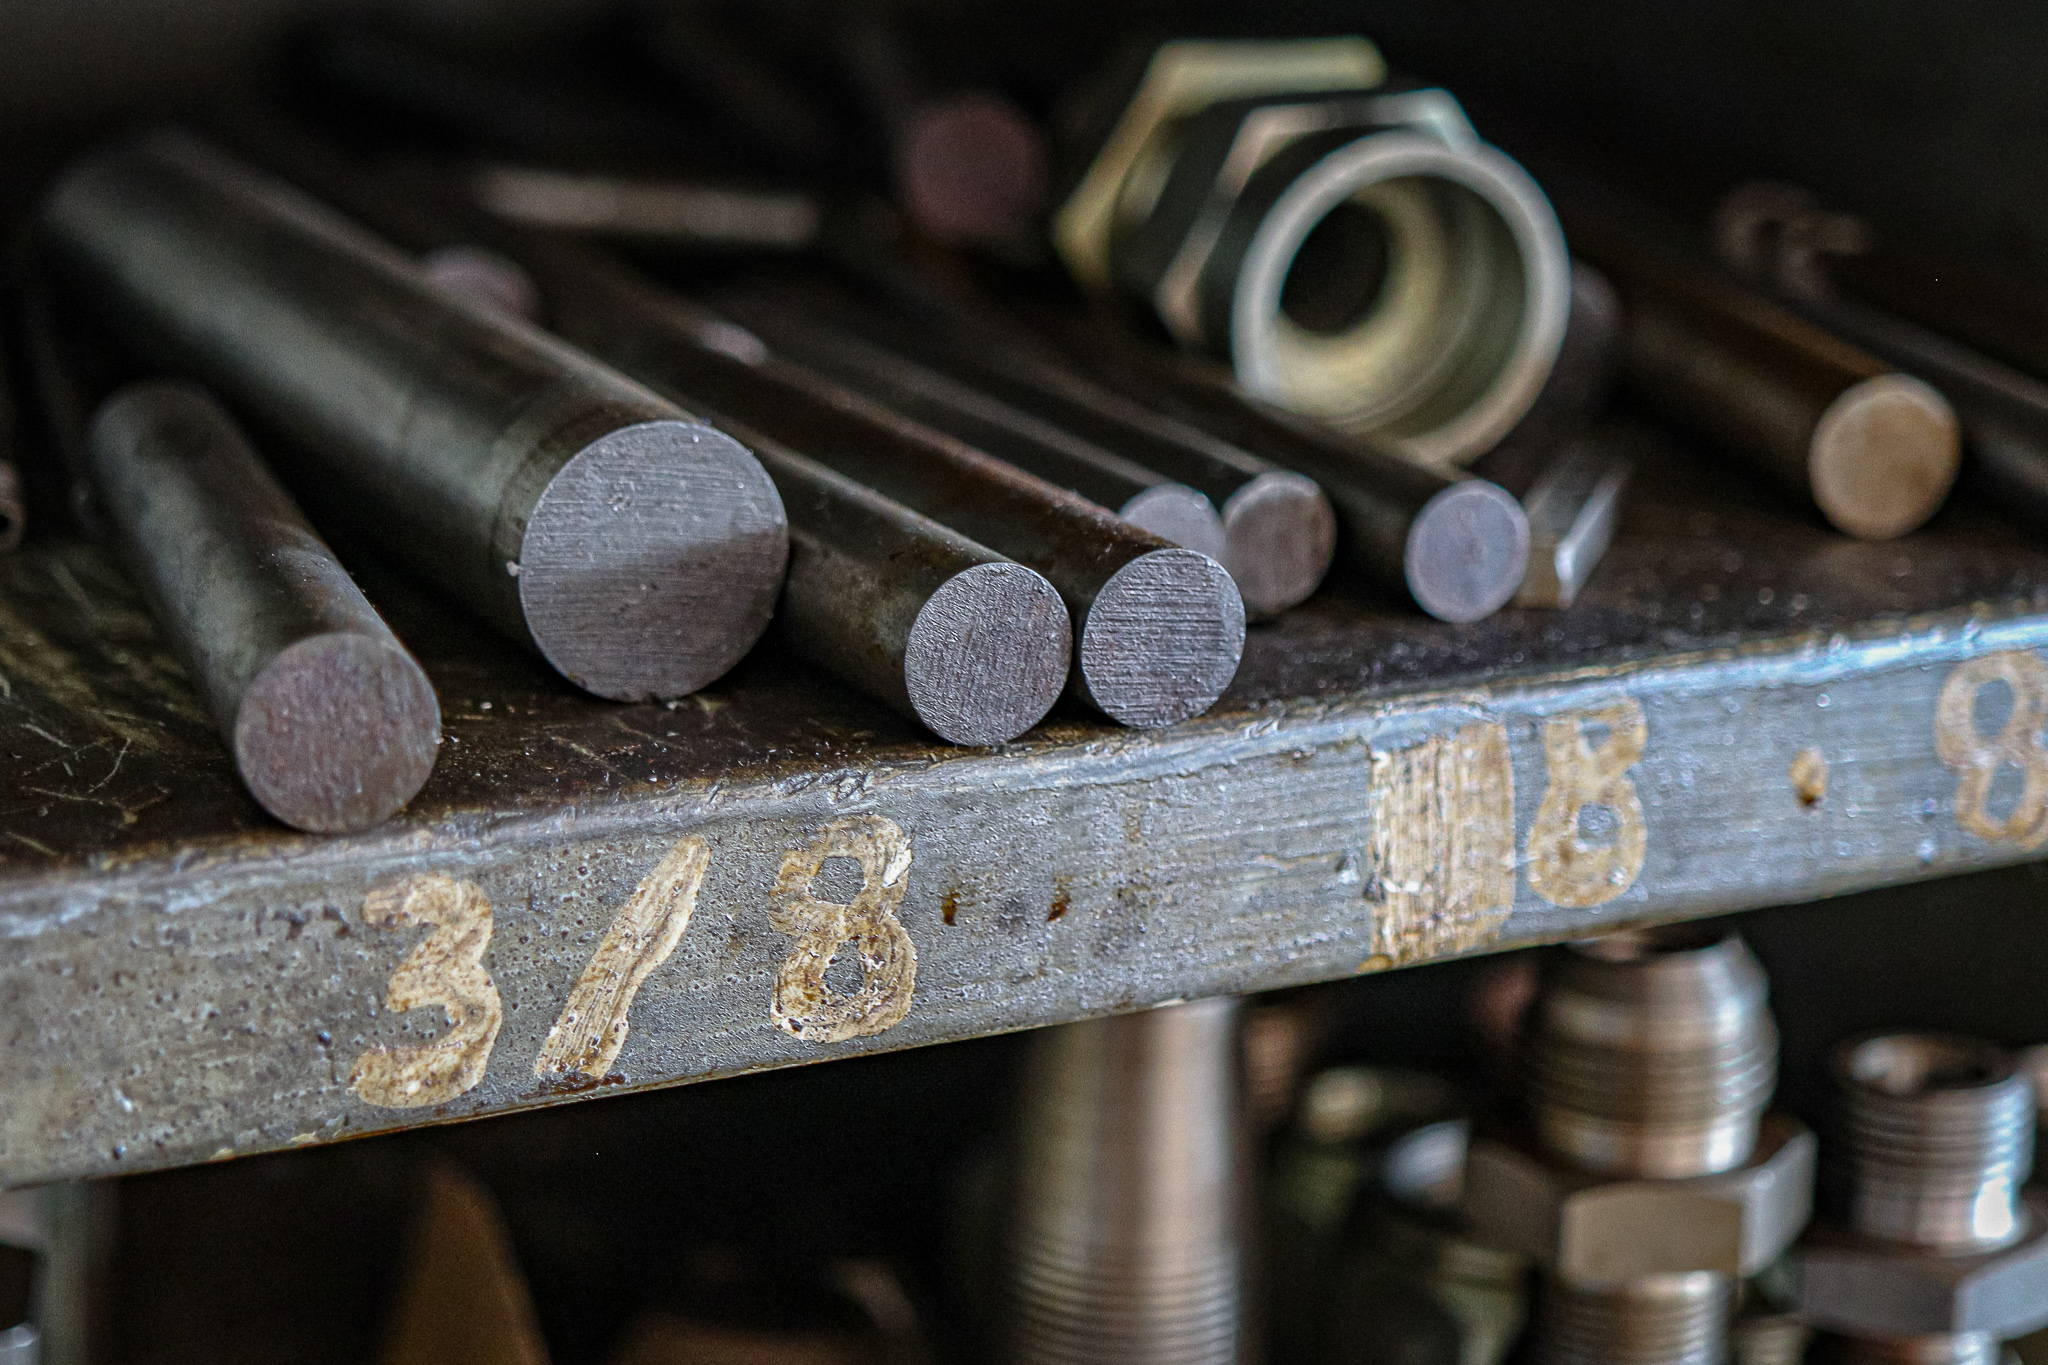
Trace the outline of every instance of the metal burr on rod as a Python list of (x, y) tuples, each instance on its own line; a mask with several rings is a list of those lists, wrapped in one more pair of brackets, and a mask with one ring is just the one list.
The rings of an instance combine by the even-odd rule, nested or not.
[(1238, 1002), (1224, 997), (1046, 1029), (1037, 1035), (1024, 1083), (1018, 1167), (1006, 1241), (1005, 1358), (1014, 1365), (1233, 1365), (1254, 1355), (1247, 1305), (1249, 1214), (1238, 1068)]
[(367, 528), (394, 555), (531, 644), (565, 677), (597, 695), (626, 700), (679, 695), (709, 684), (738, 660), (766, 627), (787, 558), (784, 513), (772, 482), (740, 442), (526, 324), (448, 300), (396, 251), (295, 190), (184, 134), (160, 133), (78, 162), (59, 182), (41, 212), (41, 239), (71, 292), (150, 357), (205, 379), (264, 426), (292, 440), (279, 472), (308, 499)]
[(1296, 606), (1320, 587), (1333, 559), (1337, 524), (1329, 502), (1316, 482), (1091, 380), (1025, 328), (1002, 319), (997, 305), (959, 298), (896, 262), (870, 260), (864, 252), (854, 267), (887, 298), (888, 308), (870, 306), (821, 284), (805, 290), (806, 305), (999, 400), (1207, 496), (1222, 521), (1223, 561), (1237, 582), (1251, 617), (1262, 620)]
[[(449, 207), (434, 182), (406, 183), (342, 161), (324, 147), (273, 142), (262, 154), (287, 162), (338, 203), (417, 253), (462, 244), (485, 247), (522, 269), (553, 330), (657, 390), (717, 414), (720, 420), (800, 454), (1038, 573), (1054, 586), (1072, 614), (1074, 634), (1069, 692), (1121, 724), (1158, 727), (1201, 713), (1214, 703), (1235, 672), (1245, 639), (1243, 604), (1225, 569), (1209, 557), (1168, 544), (1068, 493), (929, 428), (907, 421), (830, 380), (780, 358), (756, 335), (587, 248)], [(1006, 697), (993, 702), (1002, 715), (1016, 714), (1026, 703)], [(1008, 685), (1021, 686), (1034, 675), (1020, 670)]]
[(441, 729), (439, 704), (429, 680), (262, 464), (225, 412), (204, 392), (186, 385), (146, 384), (121, 390), (100, 409), (88, 432), (87, 457), (99, 504), (122, 555), (215, 716), (244, 785), (268, 813), (297, 828), (324, 833), (361, 830), (390, 817), (415, 795), (432, 772)]
[(1784, 485), (1808, 497), (1834, 527), (1857, 537), (1882, 540), (1915, 530), (1941, 507), (1956, 476), (1961, 448), (1955, 414), (1937, 390), (1807, 321), (1764, 295), (1652, 245), (1615, 223), (1578, 211), (1566, 214), (1575, 245), (1613, 279), (1625, 305), (1624, 370), (1627, 381), (1651, 403), (1755, 462)]
[(924, 364), (853, 329), (818, 319), (808, 303), (750, 294), (720, 297), (718, 305), (802, 364), (832, 376), (912, 420), (947, 433), (1103, 507), (1144, 530), (1222, 562), (1227, 559), (1224, 529), (1216, 507), (1200, 492)]
[(1348, 567), (1369, 581), (1398, 588), (1428, 614), (1457, 624), (1486, 618), (1511, 601), (1526, 572), (1529, 529), (1524, 511), (1513, 496), (1487, 480), (1443, 472), (1251, 399), (1208, 370), (1171, 353), (1130, 340), (1104, 328), (1039, 309), (1032, 314), (1092, 376), (1219, 438), (1309, 477), (1319, 485), (1337, 514), (1338, 552)]

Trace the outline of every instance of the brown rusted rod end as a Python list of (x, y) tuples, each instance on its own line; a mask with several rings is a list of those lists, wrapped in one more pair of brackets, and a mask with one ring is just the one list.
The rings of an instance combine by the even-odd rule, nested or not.
[(1140, 554), (1111, 576), (1088, 607), (1079, 627), (1074, 685), (1085, 700), (1122, 725), (1147, 728), (1166, 726), (1202, 713), (1215, 703), (1236, 673), (1245, 641), (1245, 611), (1237, 586), (1220, 563), (1194, 551), (1176, 548)]
[(1329, 501), (1316, 481), (1291, 471), (1273, 470), (1256, 475), (1225, 499), (1220, 509), (1225, 539), (1223, 561), (1236, 581), (1251, 619), (1267, 619), (1302, 603), (1318, 589), (1331, 568), (1336, 542), (1336, 517)]
[(1921, 527), (1945, 502), (1960, 467), (1961, 447), (1958, 419), (1944, 397), (1920, 379), (1890, 372), (1850, 385), (1827, 406), (1811, 437), (1808, 466), (1814, 500), (1832, 526), (1863, 539), (1889, 539)]
[(973, 566), (949, 578), (919, 610), (904, 647), (904, 683), (913, 711), (934, 734), (957, 745), (988, 745), (1009, 742), (1035, 725), (1051, 710), (1067, 680), (1074, 639), (1069, 614), (1057, 591), (1042, 575), (1019, 563), (1000, 561)]
[(655, 420), (614, 429), (585, 446), (554, 474), (534, 505), (514, 564), (523, 619), (539, 652), (565, 677), (595, 695), (633, 702), (684, 695), (710, 684), (736, 664), (766, 629), (788, 560), (784, 510), (772, 480), (743, 444), (711, 426), (688, 420)]
[(1529, 524), (1520, 503), (1502, 488), (1485, 480), (1465, 479), (1454, 482), (1429, 499), (1411, 523), (1406, 539), (1404, 565), (1406, 582), (1416, 603), (1431, 615), (1448, 622), (1467, 623), (1488, 617), (1512, 599), (1527, 571)]
[(9, 553), (19, 548), (25, 534), (27, 522), (27, 511), (25, 495), (17, 466), (7, 459), (0, 459), (0, 554)]

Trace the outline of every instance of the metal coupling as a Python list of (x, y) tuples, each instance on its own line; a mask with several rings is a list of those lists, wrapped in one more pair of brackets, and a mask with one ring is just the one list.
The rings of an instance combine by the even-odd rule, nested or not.
[(1520, 1134), (1476, 1139), (1467, 1161), (1465, 1210), (1476, 1231), (1496, 1244), (1532, 1257), (1544, 1271), (1533, 1337), (1534, 1359), (1542, 1362), (1635, 1361), (1688, 1365), (1726, 1358), (1736, 1282), (1776, 1261), (1798, 1236), (1810, 1211), (1815, 1146), (1812, 1135), (1792, 1119), (1764, 1113), (1776, 1080), (1777, 1040), (1762, 970), (1738, 938), (1704, 928), (1625, 933), (1571, 947), (1557, 956), (1531, 1008), (1527, 1054), (1526, 1126)]
[(1839, 1134), (1824, 1186), (1834, 1221), (1814, 1234), (1800, 1252), (1799, 1307), (1816, 1325), (1839, 1335), (1839, 1357), (1849, 1361), (1908, 1361), (1958, 1365), (1996, 1365), (2006, 1340), (2048, 1324), (2048, 1200), (2021, 1192), (2032, 1165), (2035, 1119), (2032, 1089), (2008, 1052), (1985, 1042), (1944, 1034), (1892, 1034), (1854, 1040), (1838, 1051), (1834, 1065), (1840, 1092)]
[(1428, 464), (1459, 465), (1497, 444), (1530, 408), (1555, 364), (1569, 312), (1570, 266), (1555, 215), (1540, 189), (1516, 163), (1479, 139), (1457, 101), (1442, 89), (1383, 89), (1384, 68), (1369, 42), (1341, 38), (1304, 42), (1167, 43), (1126, 86), (1084, 172), (1054, 217), (1054, 243), (1075, 278), (1100, 293), (1123, 293), (1142, 303), (1182, 345), (1228, 359), (1241, 385), (1261, 399), (1371, 434)]
[(1245, 1276), (1248, 1201), (1239, 1073), (1238, 1002), (1226, 997), (1046, 1029), (1037, 1036), (1025, 1083), (1019, 1158), (1007, 1247), (1007, 1358), (1019, 1365), (1229, 1365), (1250, 1358)]

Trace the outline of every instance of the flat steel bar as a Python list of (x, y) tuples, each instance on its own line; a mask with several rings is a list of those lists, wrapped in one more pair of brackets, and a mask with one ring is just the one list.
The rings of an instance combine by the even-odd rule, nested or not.
[(1559, 453), (1536, 479), (1522, 502), (1530, 523), (1530, 569), (1515, 599), (1518, 606), (1562, 609), (1571, 606), (1613, 541), (1622, 497), (1633, 469), (1626, 460), (1581, 443)]
[(306, 196), (187, 135), (165, 132), (100, 153), (72, 167), (46, 202), (40, 221), (44, 248), (70, 286), (71, 295), (156, 360), (202, 378), (290, 445), (279, 470), (319, 514), (340, 515), (376, 537), (393, 555), (537, 649), (563, 676), (597, 695), (626, 700), (685, 695), (724, 674), (765, 630), (788, 554), (784, 515), (772, 481), (741, 443), (533, 327), (448, 300), (398, 252)]
[(770, 297), (751, 291), (719, 296), (716, 305), (801, 364), (825, 373), (914, 421), (946, 433), (1085, 498), (1153, 534), (1222, 562), (1227, 559), (1224, 529), (1217, 508), (1204, 494), (1025, 410), (939, 371), (838, 318), (821, 319), (813, 308), (793, 294)]
[(1583, 212), (1565, 214), (1575, 245), (1613, 280), (1627, 312), (1623, 359), (1626, 380), (1647, 402), (1754, 463), (1784, 486), (1807, 497), (1836, 529), (1868, 540), (1896, 537), (1918, 528), (1944, 503), (1957, 473), (1961, 447), (1955, 414), (1939, 392), (1755, 291), (1644, 240), (1643, 234)]
[(1224, 564), (1231, 570), (1254, 620), (1278, 615), (1312, 596), (1328, 573), (1335, 553), (1336, 519), (1328, 499), (1315, 481), (1094, 381), (1026, 329), (1006, 320), (994, 301), (957, 298), (896, 262), (861, 264), (862, 278), (885, 294), (889, 307), (869, 306), (822, 286), (805, 291), (808, 306), (854, 322), (867, 334), (935, 369), (1209, 497), (1222, 521)]
[(1339, 525), (1338, 551), (1349, 568), (1370, 582), (1397, 588), (1425, 612), (1442, 620), (1464, 624), (1488, 617), (1512, 600), (1527, 567), (1528, 525), (1518, 501), (1497, 485), (1474, 477), (1448, 474), (1259, 402), (1180, 357), (1118, 335), (1105, 327), (1043, 309), (1033, 315), (1092, 376), (1213, 434), (1316, 481), (1333, 506)]
[(99, 503), (125, 561), (214, 715), (245, 788), (273, 817), (318, 834), (358, 831), (383, 822), (410, 801), (431, 775), (441, 735), (440, 705), (430, 682), (213, 398), (189, 385), (151, 383), (124, 388), (99, 409), (88, 432), (87, 455)]

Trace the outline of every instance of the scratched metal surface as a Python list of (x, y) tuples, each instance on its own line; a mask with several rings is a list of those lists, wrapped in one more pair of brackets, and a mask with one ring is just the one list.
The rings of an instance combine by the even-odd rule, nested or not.
[(534, 661), (376, 573), (366, 583), (441, 688), (448, 736), (435, 777), (404, 817), (361, 837), (314, 839), (269, 824), (237, 788), (204, 713), (115, 572), (86, 546), (48, 545), (0, 565), (0, 1094), (0, 1184), (167, 1165), (1068, 1019), (1188, 995), (1279, 986), (1661, 918), (1776, 903), (2031, 858), (2047, 830), (2048, 758), (2029, 726), (2048, 704), (2048, 551), (1980, 508), (1955, 507), (1924, 534), (1882, 546), (1846, 542), (1705, 455), (1679, 458), (1666, 437), (1620, 422), (1603, 435), (1646, 459), (1611, 558), (1574, 610), (1450, 627), (1334, 592), (1254, 634), (1238, 683), (1210, 717), (1159, 733), (1120, 732), (1067, 714), (998, 752), (948, 749), (792, 660), (763, 652), (709, 692), (671, 706), (617, 706), (570, 694)]

